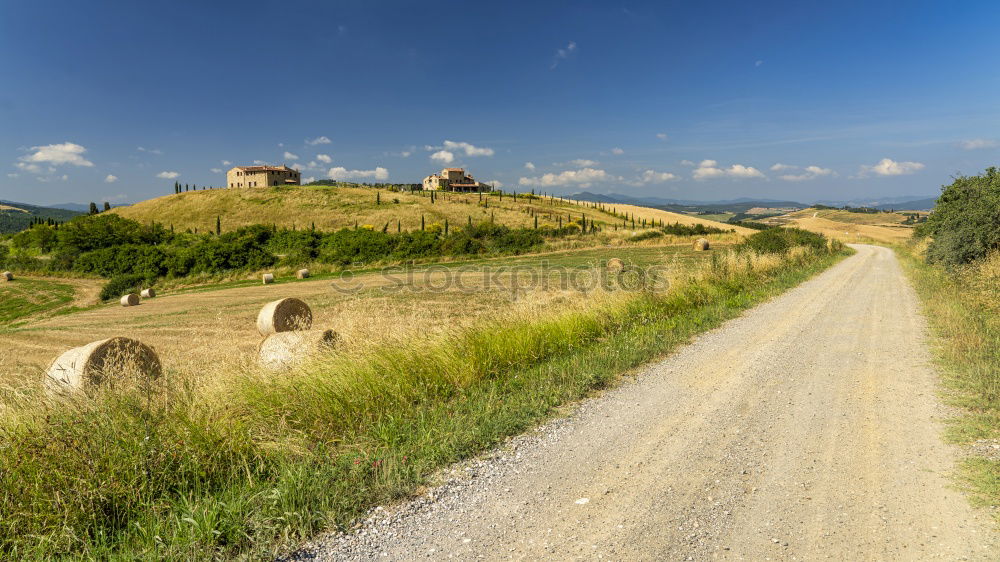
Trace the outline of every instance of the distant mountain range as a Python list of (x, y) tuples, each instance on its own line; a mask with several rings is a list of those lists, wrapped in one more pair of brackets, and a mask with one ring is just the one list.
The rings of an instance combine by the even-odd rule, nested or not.
[(882, 209), (929, 210), (933, 208), (937, 197), (903, 196), (847, 200), (849, 201), (820, 200), (807, 204), (801, 202), (760, 198), (741, 198), (711, 201), (704, 201), (651, 197), (638, 197), (615, 193), (605, 194), (598, 194), (587, 192), (580, 192), (570, 196), (570, 198), (586, 201), (675, 208), (680, 207), (688, 207), (695, 211), (743, 212), (748, 209), (756, 207), (803, 208), (816, 204), (838, 207), (872, 207)]

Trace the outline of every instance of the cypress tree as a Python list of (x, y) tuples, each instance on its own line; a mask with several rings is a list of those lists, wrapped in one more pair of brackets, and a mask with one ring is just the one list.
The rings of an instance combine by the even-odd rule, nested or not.
[(397, 233), (401, 233), (401, 222), (398, 218), (397, 221)]
[(447, 237), (449, 230), (449, 223), (447, 219), (445, 219), (444, 224), (444, 233)]
[(534, 227), (537, 231), (538, 227), (538, 219), (537, 214), (534, 218)]
[(421, 231), (424, 231), (425, 229), (425, 218), (423, 214), (421, 216)]
[(99, 213), (96, 203), (92, 202), (90, 202), (89, 207), (89, 214), (91, 215), (95, 215)]
[(221, 235), (221, 216), (217, 215), (216, 226), (216, 235)]

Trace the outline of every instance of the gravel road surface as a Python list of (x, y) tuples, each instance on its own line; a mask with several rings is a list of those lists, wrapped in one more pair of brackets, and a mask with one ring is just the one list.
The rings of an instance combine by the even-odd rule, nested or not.
[(293, 555), (297, 559), (348, 560), (468, 559), (749, 560), (998, 560), (1000, 551), (988, 513), (972, 508), (951, 480), (957, 451), (941, 441), (941, 419), (949, 415), (936, 398), (937, 378), (929, 362), (925, 325), (915, 296), (890, 249), (857, 244), (858, 253), (802, 285), (703, 336), (660, 363), (647, 367), (637, 378), (580, 405), (574, 413), (513, 440), (487, 456), (444, 470), (441, 485), (411, 502), (374, 510), (355, 532), (322, 536)]

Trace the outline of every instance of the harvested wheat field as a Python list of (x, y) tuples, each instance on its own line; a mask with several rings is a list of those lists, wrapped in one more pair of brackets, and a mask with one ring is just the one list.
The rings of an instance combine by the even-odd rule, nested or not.
[[(587, 249), (493, 260), (483, 260), (449, 267), (439, 264), (413, 269), (411, 274), (399, 268), (388, 274), (376, 272), (344, 277), (337, 276), (299, 280), (288, 274), (274, 284), (228, 287), (215, 290), (209, 287), (159, 295), (154, 299), (142, 299), (138, 306), (122, 307), (117, 301), (68, 314), (31, 316), (0, 328), (0, 381), (15, 387), (40, 381), (51, 360), (68, 349), (113, 336), (128, 336), (152, 347), (160, 357), (165, 372), (178, 371), (208, 375), (237, 370), (233, 366), (252, 364), (262, 338), (257, 329), (258, 312), (268, 303), (287, 296), (303, 300), (312, 310), (312, 329), (333, 329), (341, 338), (343, 346), (365, 346), (376, 342), (423, 337), (469, 324), (489, 314), (515, 307), (549, 307), (583, 297), (573, 286), (594, 289), (586, 272), (601, 269), (612, 255), (607, 249)], [(689, 247), (674, 246), (615, 248), (613, 255), (636, 265), (660, 264), (683, 268), (689, 260), (699, 259)], [(516, 274), (519, 290), (513, 290), (511, 280)]]
[(896, 223), (896, 218), (906, 218), (894, 213), (865, 214), (836, 210), (819, 210), (810, 208), (801, 211), (767, 219), (762, 222), (796, 227), (823, 234), (831, 238), (850, 243), (863, 242), (867, 240), (891, 244), (904, 242), (912, 236), (913, 227)]

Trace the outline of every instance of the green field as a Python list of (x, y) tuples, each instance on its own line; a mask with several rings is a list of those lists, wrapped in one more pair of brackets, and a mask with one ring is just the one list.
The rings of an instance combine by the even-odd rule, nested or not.
[(15, 322), (33, 316), (53, 312), (65, 307), (74, 300), (74, 288), (71, 284), (50, 280), (20, 278), (13, 281), (0, 284), (0, 324), (8, 326)]

